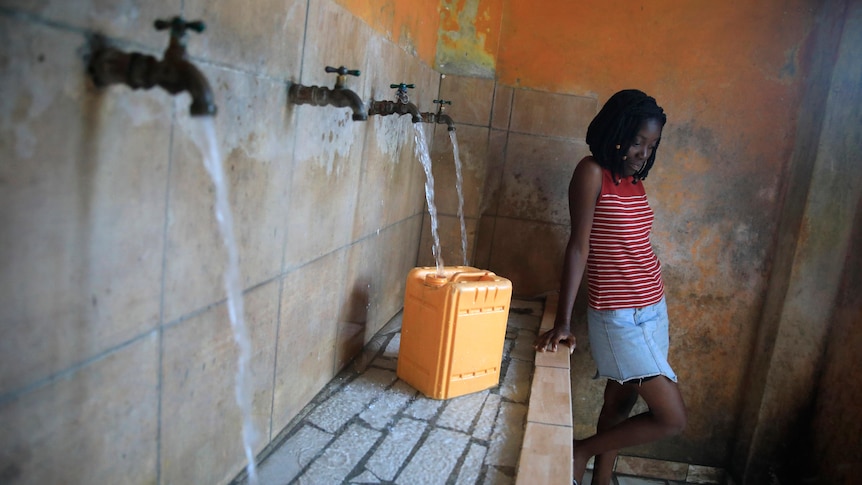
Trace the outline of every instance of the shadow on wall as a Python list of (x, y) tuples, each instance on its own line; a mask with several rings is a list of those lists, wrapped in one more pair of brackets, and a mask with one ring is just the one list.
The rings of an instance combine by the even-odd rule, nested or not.
[(345, 297), (341, 313), (344, 317), (343, 325), (339, 326), (339, 331), (344, 333), (338, 336), (338, 345), (337, 354), (344, 364), (350, 356), (359, 355), (367, 338), (371, 338), (368, 334), (368, 322), (370, 299), (368, 280), (357, 280), (353, 287)]

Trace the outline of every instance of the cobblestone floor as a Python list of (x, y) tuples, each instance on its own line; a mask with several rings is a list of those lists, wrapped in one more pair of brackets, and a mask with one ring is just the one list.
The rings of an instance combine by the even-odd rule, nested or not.
[(513, 484), (523, 436), (534, 356), (532, 345), (542, 314), (542, 302), (512, 300), (507, 326), (499, 386), (479, 392), (446, 400), (435, 400), (427, 398), (397, 377), (396, 368), (400, 337), (400, 314), (378, 333), (355, 360), (320, 392), (283, 433), (279, 443), (258, 467), (260, 485), (313, 484), (471, 484), (496, 485)]

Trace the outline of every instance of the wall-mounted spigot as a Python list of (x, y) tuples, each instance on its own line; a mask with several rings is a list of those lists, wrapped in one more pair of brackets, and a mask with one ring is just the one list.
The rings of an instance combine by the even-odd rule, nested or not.
[(422, 122), (428, 123), (447, 124), (447, 131), (455, 131), (454, 122), (450, 116), (444, 113), (443, 114), (444, 105), (447, 104), (451, 105), (451, 101), (445, 100), (433, 100), (434, 104), (438, 104), (438, 109), (436, 113), (426, 112), (420, 114)]
[(190, 115), (195, 116), (214, 116), (217, 110), (211, 88), (203, 74), (186, 57), (186, 33), (188, 29), (200, 33), (206, 28), (202, 21), (187, 22), (178, 16), (170, 20), (155, 20), (154, 25), (156, 30), (170, 30), (170, 41), (161, 61), (152, 56), (136, 53), (126, 53), (114, 48), (104, 45), (100, 38), (94, 39), (88, 69), (95, 85), (101, 87), (116, 83), (125, 84), (134, 89), (148, 89), (158, 85), (171, 94), (187, 91), (191, 96)]
[(347, 75), (360, 76), (360, 70), (350, 70), (343, 66), (336, 68), (328, 66), (324, 69), (328, 73), (337, 73), (336, 83), (332, 89), (314, 85), (309, 87), (298, 84), (292, 84), (288, 92), (289, 100), (296, 105), (309, 104), (320, 106), (349, 107), (353, 110), (352, 120), (357, 121), (367, 120), (368, 114), (365, 109), (365, 105), (358, 95), (344, 86)]
[(372, 101), (368, 113), (370, 115), (378, 115), (385, 116), (395, 114), (402, 115), (407, 114), (411, 114), (412, 122), (415, 123), (422, 121), (419, 110), (413, 103), (409, 102), (409, 98), (407, 92), (408, 88), (414, 88), (413, 84), (399, 83), (401, 84), (390, 84), (390, 87), (397, 90), (395, 95), (396, 101)]

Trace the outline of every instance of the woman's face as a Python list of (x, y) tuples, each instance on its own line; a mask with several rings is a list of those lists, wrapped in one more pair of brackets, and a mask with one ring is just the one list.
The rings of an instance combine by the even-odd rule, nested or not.
[(643, 168), (655, 149), (661, 137), (662, 125), (658, 120), (650, 119), (642, 123), (626, 154), (626, 159), (624, 163), (622, 176), (626, 177), (631, 176), (637, 173)]

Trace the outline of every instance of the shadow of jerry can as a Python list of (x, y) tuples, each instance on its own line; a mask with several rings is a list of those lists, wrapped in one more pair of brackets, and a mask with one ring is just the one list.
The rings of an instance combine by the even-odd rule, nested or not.
[(437, 275), (435, 267), (421, 267), (412, 269), (407, 277), (399, 354), (397, 365), (397, 376), (430, 398), (447, 399), (491, 388), (499, 384), (501, 363), (512, 290), (511, 282), (490, 272), (467, 266), (445, 266), (443, 276)]

